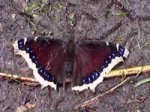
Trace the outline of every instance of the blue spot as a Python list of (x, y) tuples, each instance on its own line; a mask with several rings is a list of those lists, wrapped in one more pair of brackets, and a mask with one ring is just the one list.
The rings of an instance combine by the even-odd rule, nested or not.
[(104, 63), (105, 67), (107, 67), (109, 63), (106, 59)]
[(32, 58), (34, 61), (36, 59), (35, 55), (32, 55), (31, 59)]
[(31, 50), (30, 49), (29, 56), (32, 60), (32, 56), (34, 55), (34, 52)]
[(36, 58), (34, 54), (29, 53), (29, 57), (32, 61), (33, 63), (36, 59), (34, 58)]
[(113, 58), (109, 55), (108, 58), (111, 59)]
[(95, 75), (93, 74), (91, 75), (92, 79), (95, 79)]
[(116, 56), (113, 52), (112, 55), (114, 58)]
[(91, 82), (91, 78), (89, 77), (88, 76), (88, 81)]
[(41, 67), (40, 66), (38, 60), (35, 60), (34, 63), (35, 63), (37, 68)]
[(121, 57), (122, 56), (123, 56), (124, 53), (123, 52), (119, 52)]
[(82, 83), (85, 84), (85, 79), (84, 80), (83, 78)]
[(25, 46), (24, 43), (24, 39), (20, 39), (19, 41), (18, 39), (18, 47), (20, 50), (24, 50)]
[(106, 67), (103, 65), (102, 64), (101, 69), (104, 69)]
[(108, 64), (108, 61), (106, 59), (105, 63)]
[(111, 57), (112, 55), (112, 58), (114, 58), (116, 57), (115, 53), (112, 53)]
[(89, 84), (89, 82), (88, 78), (89, 77), (85, 78), (85, 84)]
[(30, 54), (33, 54), (33, 50), (31, 48), (27, 47), (26, 48), (26, 52)]
[(120, 52), (124, 52), (125, 50), (125, 48), (121, 46), (119, 46), (119, 50)]
[(39, 68), (41, 69), (38, 69), (38, 72), (41, 76), (44, 72), (44, 69), (43, 68)]
[(26, 47), (26, 51), (30, 51), (30, 48), (28, 47)]
[(100, 74), (98, 72), (94, 72), (94, 75), (96, 79), (98, 78)]
[(29, 53), (32, 54), (33, 52), (33, 50), (30, 50)]
[(119, 47), (119, 56), (123, 56), (125, 49), (124, 47), (120, 46)]

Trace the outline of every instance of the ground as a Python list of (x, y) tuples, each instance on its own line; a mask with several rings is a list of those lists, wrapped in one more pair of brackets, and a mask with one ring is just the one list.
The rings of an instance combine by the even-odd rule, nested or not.
[[(70, 0), (25, 0), (0, 0), (0, 67), (0, 71), (6, 73), (16, 74), (20, 76), (24, 76), (33, 77), (32, 72), (28, 67), (24, 59), (19, 56), (15, 56), (13, 52), (12, 43), (16, 40), (25, 37), (44, 36), (56, 38), (62, 38), (69, 35), (68, 31), (70, 27), (74, 30), (74, 39), (81, 39), (84, 37), (95, 39), (96, 38), (122, 44), (128, 48), (131, 53), (125, 63), (120, 65), (115, 68), (125, 68), (150, 64), (150, 12), (150, 0), (124, 0), (119, 2), (119, 0)], [(71, 91), (71, 87), (66, 93), (61, 87), (59, 92), (46, 88), (42, 90), (40, 86), (27, 86), (26, 84), (10, 79), (0, 78), (0, 112), (14, 112), (19, 107), (27, 103), (34, 104), (34, 108), (27, 110), (30, 112), (73, 112), (71, 111), (83, 112), (150, 112), (150, 83), (147, 83), (136, 88), (133, 87), (138, 81), (149, 77), (149, 73), (142, 73), (137, 76), (131, 76), (129, 81), (109, 94), (104, 96), (91, 105), (84, 108), (75, 109), (76, 106), (108, 90), (121, 82), (124, 78), (115, 78), (107, 79), (96, 88), (96, 93), (93, 93), (89, 90), (79, 93), (75, 93)]]

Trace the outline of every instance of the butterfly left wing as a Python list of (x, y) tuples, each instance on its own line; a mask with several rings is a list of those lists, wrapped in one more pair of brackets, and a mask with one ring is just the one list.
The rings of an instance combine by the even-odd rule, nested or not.
[[(63, 82), (63, 77), (64, 73), (62, 73), (64, 69), (64, 63), (66, 58), (66, 54), (64, 49), (63, 47), (63, 43), (62, 41), (58, 39), (41, 38), (37, 37), (39, 38), (23, 38), (16, 41), (15, 42), (13, 45), (16, 53), (21, 55), (26, 61), (27, 62), (29, 67), (33, 70), (33, 74), (35, 78), (42, 86), (43, 87), (50, 86), (55, 89), (56, 89), (57, 85), (57, 83), (59, 83)], [(61, 62), (60, 60), (61, 58)]]
[(120, 62), (124, 60), (128, 56), (129, 52), (127, 49), (120, 45), (107, 42), (101, 42), (95, 41), (93, 42), (89, 41), (85, 41), (83, 42), (82, 42), (77, 45), (76, 46), (74, 59), (74, 63), (73, 80), (73, 85), (72, 90), (78, 91), (82, 91), (89, 88), (94, 91), (95, 91), (96, 86), (103, 81), (103, 78), (105, 74), (110, 72), (112, 68)]

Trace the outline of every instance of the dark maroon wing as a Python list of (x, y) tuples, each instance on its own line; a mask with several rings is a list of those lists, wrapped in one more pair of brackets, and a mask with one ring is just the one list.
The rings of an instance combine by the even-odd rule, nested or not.
[(106, 73), (110, 72), (113, 67), (120, 62), (123, 61), (124, 58), (128, 58), (127, 57), (129, 53), (127, 49), (120, 45), (106, 42), (102, 42), (86, 41), (82, 43), (81, 43), (76, 46), (75, 53), (74, 63), (73, 80), (73, 88), (71, 89), (78, 91), (82, 91), (89, 88), (94, 91), (95, 91), (95, 87), (101, 82), (103, 81), (103, 78)]
[[(63, 69), (64, 63), (66, 56), (65, 52), (63, 48), (63, 42), (60, 40), (51, 39), (45, 38), (36, 38), (32, 39), (26, 38), (22, 38), (24, 39), (20, 39), (13, 44), (14, 47), (16, 52), (24, 57), (27, 62), (29, 66), (32, 70), (36, 80), (40, 82), (43, 87), (48, 86), (48, 85), (55, 89), (56, 89), (56, 83), (61, 82), (63, 79), (61, 72)], [(60, 60), (61, 58), (61, 62)]]

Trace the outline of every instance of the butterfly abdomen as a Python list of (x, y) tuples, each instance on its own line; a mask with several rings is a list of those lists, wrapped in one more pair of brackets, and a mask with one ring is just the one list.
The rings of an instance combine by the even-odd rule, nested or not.
[(69, 41), (66, 46), (66, 57), (67, 55), (65, 62), (65, 71), (66, 75), (68, 78), (71, 77), (71, 76), (73, 72), (74, 58), (74, 50), (75, 52), (74, 47), (75, 49), (74, 42), (73, 41)]

